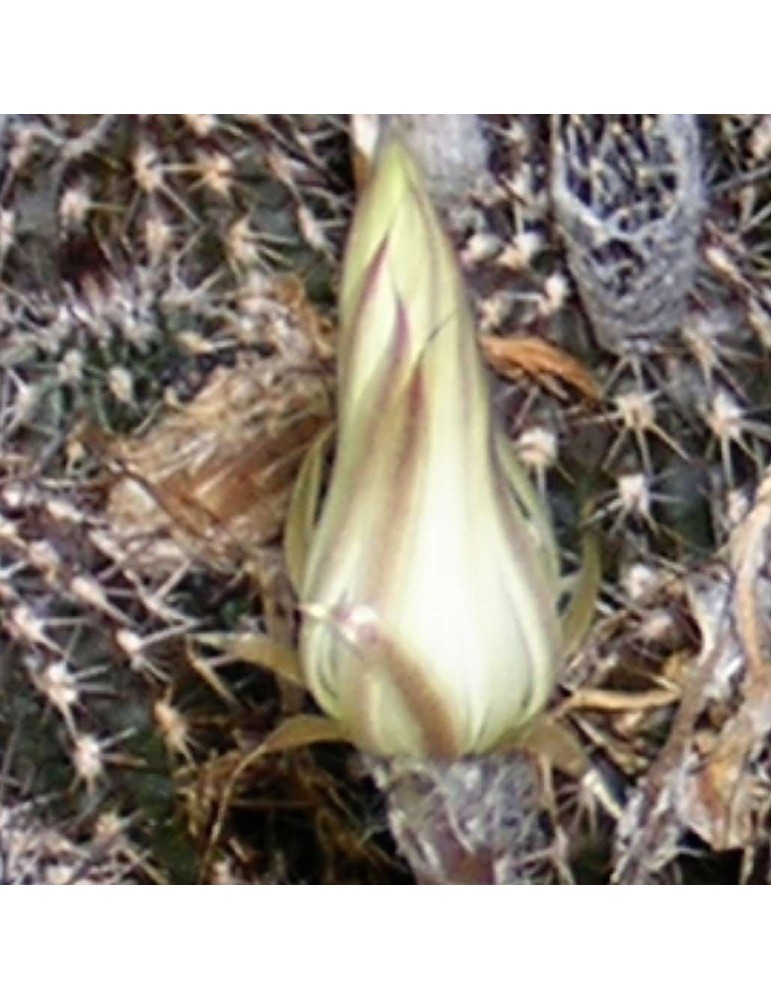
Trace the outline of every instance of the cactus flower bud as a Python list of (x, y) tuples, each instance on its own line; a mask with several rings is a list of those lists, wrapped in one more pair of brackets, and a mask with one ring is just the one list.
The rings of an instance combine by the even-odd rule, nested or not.
[(344, 265), (338, 357), (338, 439), (330, 485), (300, 585), (303, 616), (300, 651), (304, 677), (317, 702), (355, 744), (374, 754), (451, 757), (488, 751), (519, 732), (543, 708), (552, 691), (560, 652), (557, 558), (548, 519), (493, 422), (489, 386), (458, 264), (426, 191), (420, 170), (397, 138), (389, 138), (382, 149), (355, 216)]

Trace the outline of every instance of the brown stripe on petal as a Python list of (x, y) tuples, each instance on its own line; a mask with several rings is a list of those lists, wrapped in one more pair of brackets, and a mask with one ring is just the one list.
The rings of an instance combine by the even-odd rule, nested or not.
[[(353, 313), (346, 324), (347, 329), (354, 329), (358, 324), (364, 304), (379, 276), (380, 271), (383, 265), (388, 247), (389, 238), (386, 234), (381, 240), (367, 265)], [(350, 266), (348, 261), (345, 266)]]
[[(381, 529), (375, 542), (367, 576), (367, 593), (377, 593), (378, 599), (388, 603), (403, 586), (404, 574), (409, 571), (410, 553), (405, 543), (410, 541), (420, 529), (413, 521), (423, 515), (420, 508), (427, 463), (425, 444), (428, 429), (425, 418), (426, 385), (422, 370), (418, 367), (399, 394), (400, 398), (382, 422), (383, 440), (373, 441), (373, 448), (382, 448), (381, 455), (388, 455), (388, 479), (383, 485), (383, 493), (380, 505), (381, 523), (373, 526)], [(397, 404), (399, 411), (393, 412)]]
[(426, 415), (426, 402), (427, 398), (425, 380), (422, 370), (418, 368), (411, 379), (407, 389), (408, 432), (414, 428), (419, 428), (420, 422), (424, 420)]
[[(377, 709), (388, 711), (388, 706), (369, 705), (367, 673), (376, 669), (383, 672), (399, 693), (407, 710), (422, 735), (423, 749), (430, 756), (447, 759), (457, 758), (464, 748), (460, 744), (456, 725), (440, 693), (431, 685), (419, 663), (407, 655), (369, 609), (353, 608), (335, 611), (331, 623), (339, 627), (341, 636), (362, 661), (362, 671), (356, 682), (357, 703), (366, 711), (367, 706), (372, 710), (364, 726), (372, 736), (377, 728)], [(371, 752), (382, 752), (374, 738)]]
[(409, 357), (410, 338), (409, 331), (409, 323), (406, 310), (402, 299), (397, 293), (396, 300), (396, 328), (394, 332), (393, 345), (394, 360), (398, 363), (403, 362)]
[[(390, 357), (386, 354), (366, 393), (360, 394), (356, 408), (348, 414), (339, 436), (336, 461), (327, 504), (332, 496), (337, 500), (345, 489), (345, 506), (354, 516), (358, 509), (364, 509), (374, 520), (366, 528), (372, 534), (372, 543), (361, 583), (366, 594), (381, 593), (383, 580), (398, 575), (393, 568), (395, 547), (402, 532), (402, 513), (415, 505), (410, 501), (417, 495), (412, 481), (423, 465), (419, 450), (424, 435), (425, 380), (419, 368), (408, 374), (405, 368), (405, 347), (410, 337), (409, 316), (403, 302), (396, 298), (396, 322), (390, 345)], [(382, 494), (374, 505), (371, 496), (371, 478), (377, 475), (383, 482)], [(338, 525), (337, 531), (348, 532), (354, 528), (349, 521)], [(328, 564), (324, 572), (332, 571), (332, 567)]]
[[(402, 303), (396, 302), (396, 327), (383, 351), (381, 362), (374, 370), (367, 383), (355, 396), (355, 405), (346, 407), (346, 386), (339, 386), (341, 419), (331, 480), (315, 543), (313, 582), (308, 579), (309, 593), (317, 594), (322, 582), (334, 576), (340, 549), (346, 547), (345, 537), (355, 530), (371, 532), (375, 540), (367, 564), (379, 566), (382, 558), (377, 541), (377, 534), (392, 503), (384, 498), (375, 508), (371, 500), (371, 479), (384, 471), (387, 482), (399, 478), (393, 468), (400, 464), (399, 453), (404, 417), (401, 411), (401, 397), (404, 391), (403, 345), (409, 337), (409, 321)], [(382, 265), (388, 242), (384, 239), (368, 272), (368, 281)], [(373, 523), (356, 528), (355, 521), (357, 511), (363, 511), (372, 518)], [(360, 314), (355, 321), (364, 328), (360, 347), (366, 338), (366, 326)], [(361, 578), (362, 583), (372, 579), (365, 569)], [(366, 295), (365, 287), (359, 307), (359, 314)]]
[[(368, 304), (373, 289), (381, 277), (381, 272), (384, 266), (388, 249), (389, 237), (384, 236), (367, 267), (352, 314), (345, 318), (339, 335), (338, 352), (338, 369), (342, 376), (344, 368), (350, 368), (355, 351), (361, 349), (361, 336), (356, 337), (361, 327), (361, 318)], [(345, 267), (351, 267), (350, 263), (346, 263)]]

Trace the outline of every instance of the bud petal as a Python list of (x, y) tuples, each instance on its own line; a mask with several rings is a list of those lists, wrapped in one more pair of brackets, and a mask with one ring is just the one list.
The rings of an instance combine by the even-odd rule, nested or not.
[(353, 223), (344, 268), (338, 360), (338, 443), (330, 487), (312, 543), (301, 588), (304, 617), (299, 648), (306, 682), (320, 705), (359, 746), (377, 754), (455, 757), (489, 750), (519, 730), (542, 709), (551, 692), (560, 653), (555, 550), (548, 519), (492, 421), (489, 387), (456, 257), (428, 197), (420, 171), (397, 139), (384, 146)]

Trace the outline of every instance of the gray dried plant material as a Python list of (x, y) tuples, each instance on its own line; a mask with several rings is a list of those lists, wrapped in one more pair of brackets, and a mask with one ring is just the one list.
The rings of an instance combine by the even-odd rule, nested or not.
[(470, 201), (475, 194), (482, 195), (492, 182), (488, 167), (489, 150), (479, 115), (353, 115), (352, 126), (354, 149), (358, 156), (370, 161), (380, 141), (389, 130), (397, 130), (404, 139), (424, 171), (428, 189), (438, 208), (448, 215), (450, 222), (459, 225), (471, 219)]
[(536, 858), (542, 856), (546, 838), (539, 824), (539, 794), (535, 765), (529, 757), (517, 752), (462, 759), (451, 763), (426, 760), (366, 758), (366, 764), (374, 780), (386, 796), (390, 827), (400, 852), (406, 858), (419, 882), (427, 884), (521, 884), (539, 880)]
[(94, 838), (79, 844), (55, 828), (43, 822), (37, 813), (34, 803), (22, 802), (14, 804), (0, 805), (0, 885), (39, 884), (47, 885), (100, 884), (136, 884), (136, 854), (130, 859), (126, 853), (126, 838), (121, 834), (106, 830), (108, 823), (103, 823), (105, 830), (98, 830)]
[(765, 476), (752, 506), (733, 528), (721, 562), (690, 580), (690, 610), (701, 632), (702, 648), (689, 671), (669, 737), (637, 793), (631, 799), (618, 828), (615, 880), (628, 883), (651, 880), (678, 855), (681, 835), (690, 829), (715, 851), (742, 850), (747, 868), (752, 864), (757, 845), (766, 839), (771, 786), (768, 764), (768, 741), (771, 730), (771, 587), (767, 571), (771, 561), (771, 475)]
[(697, 266), (698, 244), (704, 200), (698, 130), (695, 115), (565, 115), (554, 119), (552, 190), (556, 218), (567, 250), (567, 259), (600, 345), (617, 354), (632, 345), (647, 350), (657, 339), (679, 327)]

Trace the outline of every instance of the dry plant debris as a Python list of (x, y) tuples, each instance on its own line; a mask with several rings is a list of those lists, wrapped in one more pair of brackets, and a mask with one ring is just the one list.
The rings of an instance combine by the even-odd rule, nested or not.
[(693, 578), (690, 597), (691, 612), (701, 632), (701, 648), (693, 663), (667, 741), (621, 822), (615, 877), (621, 881), (636, 881), (654, 875), (676, 856), (681, 832), (691, 830), (715, 851), (742, 851), (744, 874), (752, 875), (767, 818), (769, 800), (768, 741), (771, 730), (771, 664), (769, 660), (769, 583), (767, 572), (771, 555), (771, 493), (768, 475), (761, 483), (752, 506), (731, 531), (721, 562), (712, 567), (711, 573)]
[[(194, 641), (198, 633), (256, 627), (280, 644), (293, 641), (297, 617), (279, 546), (288, 492), (305, 447), (333, 415), (334, 306), (343, 242), (357, 190), (350, 156), (353, 130), (363, 177), (379, 116), (7, 116), (0, 141), (0, 753), (0, 882), (240, 882), (469, 880), (484, 881), (768, 881), (771, 696), (769, 689), (769, 347), (771, 343), (770, 116), (403, 116), (432, 175), (475, 302), (480, 334), (494, 373), (500, 419), (551, 505), (569, 573), (575, 568), (582, 516), (602, 541), (604, 584), (593, 631), (566, 666), (554, 711), (593, 766), (580, 777), (561, 772), (546, 758), (484, 758), (444, 775), (430, 765), (395, 772), (340, 746), (258, 757), (253, 752), (281, 720), (309, 707), (297, 691)], [(447, 871), (430, 852), (431, 839), (472, 849)], [(665, 284), (656, 261), (679, 261)]]
[[(326, 328), (304, 298), (297, 281), (282, 280), (253, 289), (251, 303), (259, 329), (257, 343), (240, 343), (230, 347), (230, 365), (218, 364), (215, 352), (211, 377), (192, 401), (173, 403), (144, 435), (111, 440), (105, 448), (120, 474), (109, 495), (108, 514), (114, 528), (146, 566), (159, 574), (169, 562), (152, 538), (173, 538), (179, 555), (200, 553), (205, 562), (235, 574), (257, 559), (260, 551), (281, 537), (290, 494), (301, 460), (313, 438), (332, 421), (329, 381), (323, 362), (331, 349)], [(208, 342), (200, 337), (194, 343), (206, 359)]]

